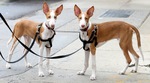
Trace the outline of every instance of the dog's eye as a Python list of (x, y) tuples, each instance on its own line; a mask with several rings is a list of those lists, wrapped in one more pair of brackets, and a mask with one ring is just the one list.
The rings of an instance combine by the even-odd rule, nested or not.
[(57, 16), (54, 16), (54, 19), (57, 19)]
[(89, 18), (85, 17), (85, 21), (86, 20)]
[(79, 19), (82, 19), (82, 17), (79, 17)]
[(51, 16), (46, 17), (49, 18), (51, 18)]

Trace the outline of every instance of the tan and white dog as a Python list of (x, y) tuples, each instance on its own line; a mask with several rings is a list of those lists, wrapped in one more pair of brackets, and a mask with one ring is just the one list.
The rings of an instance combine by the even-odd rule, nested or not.
[(84, 40), (88, 41), (90, 36), (91, 36), (92, 31), (94, 30), (94, 26), (96, 25), (97, 27), (97, 41), (96, 41), (98, 44), (96, 47), (95, 44), (94, 42), (86, 45), (85, 47), (90, 49), (89, 51), (85, 51), (85, 55), (84, 68), (83, 70), (78, 72), (78, 75), (84, 75), (88, 67), (89, 63), (88, 64), (89, 59), (89, 55), (91, 51), (92, 57), (91, 55), (92, 61), (92, 74), (90, 78), (91, 80), (95, 80), (96, 78), (96, 53), (96, 48), (102, 45), (108, 41), (112, 39), (118, 39), (119, 41), (120, 48), (121, 48), (123, 52), (126, 59), (127, 64), (124, 69), (120, 72), (118, 72), (122, 75), (125, 74), (126, 71), (128, 67), (131, 62), (131, 59), (129, 55), (129, 51), (134, 57), (135, 61), (135, 69), (131, 72), (136, 73), (138, 68), (139, 56), (135, 51), (133, 48), (132, 44), (132, 40), (133, 32), (135, 32), (137, 37), (138, 47), (142, 56), (143, 60), (144, 59), (143, 54), (141, 50), (141, 46), (140, 35), (139, 31), (132, 25), (129, 24), (121, 21), (115, 21), (100, 23), (98, 24), (92, 24), (89, 19), (90, 19), (91, 16), (93, 16), (94, 9), (94, 5), (85, 12), (82, 12), (78, 6), (76, 4), (74, 7), (74, 12), (77, 17), (78, 17), (79, 21), (80, 31), (81, 39)]
[[(22, 20), (18, 22), (17, 22), (15, 26), (13, 31), (14, 35), (12, 35), (12, 36), (8, 42), (8, 45), (13, 39), (13, 43), (9, 53), (8, 60), (9, 61), (11, 61), (11, 58), (13, 53), (15, 49), (18, 44), (18, 42), (15, 37), (15, 36), (20, 39), (22, 37), (23, 37), (25, 41), (25, 45), (28, 46), (30, 45), (31, 39), (33, 39), (34, 38), (36, 33), (38, 29), (37, 26), (41, 23), (37, 23), (33, 21), (27, 20)], [(50, 10), (48, 5), (45, 1), (43, 4), (43, 11), (46, 17), (46, 21), (44, 22), (43, 23), (40, 31), (40, 35), (42, 39), (46, 39), (51, 38), (54, 33), (53, 31), (55, 27), (56, 20), (58, 15), (60, 15), (63, 9), (63, 5), (62, 5), (55, 10)], [(44, 42), (38, 41), (38, 37), (36, 40), (36, 41), (39, 45), (39, 49), (40, 55), (43, 56), (43, 51), (45, 47), (46, 46), (50, 47), (50, 43), (48, 42)], [(39, 64), (39, 70), (38, 74), (41, 78), (42, 77), (44, 76), (43, 70), (42, 72), (43, 58), (41, 57), (39, 61), (40, 61)], [(49, 74), (53, 74), (53, 72), (49, 67), (49, 59), (47, 59), (47, 64), (46, 62), (47, 68), (47, 72), (48, 70)], [(26, 67), (32, 67), (32, 65), (31, 64), (27, 62), (27, 57), (25, 57), (25, 63)], [(46, 48), (46, 56), (49, 56), (50, 54), (50, 52), (51, 48)], [(10, 69), (11, 67), (11, 66), (8, 62), (6, 65), (6, 68)], [(23, 51), (26, 53), (27, 50)]]

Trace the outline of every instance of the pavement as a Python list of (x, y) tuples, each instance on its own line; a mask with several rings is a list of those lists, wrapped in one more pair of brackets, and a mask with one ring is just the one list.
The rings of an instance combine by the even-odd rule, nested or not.
[[(58, 18), (56, 29), (57, 34), (54, 40), (54, 46), (52, 49), (52, 55), (55, 56), (63, 54), (67, 54), (72, 52), (82, 47), (82, 43), (78, 38), (78, 21), (74, 14), (73, 9), (74, 4), (77, 4), (84, 12), (90, 7), (94, 5), (95, 9), (94, 15), (91, 19), (91, 22), (95, 23), (99, 23), (108, 21), (117, 20), (121, 20), (132, 24), (137, 27), (141, 34), (141, 38), (142, 48), (145, 59), (144, 61), (140, 58), (138, 73), (131, 73), (132, 67), (128, 69), (125, 75), (119, 75), (118, 72), (124, 68), (125, 64), (125, 59), (121, 50), (118, 45), (118, 41), (114, 39), (114, 40), (109, 41), (104, 45), (98, 48), (97, 47), (96, 58), (97, 70), (96, 75), (97, 73), (97, 78), (95, 81), (91, 81), (89, 78), (91, 74), (91, 64), (86, 73), (82, 76), (76, 74), (83, 68), (84, 63), (84, 53), (83, 49), (79, 51), (71, 56), (63, 59), (51, 60), (51, 66), (54, 72), (54, 75), (48, 75), (45, 70), (45, 77), (38, 77), (38, 57), (35, 56), (29, 53), (28, 56), (29, 61), (33, 66), (33, 68), (26, 68), (24, 65), (24, 60), (21, 61), (12, 65), (12, 69), (10, 70), (5, 68), (5, 62), (0, 58), (0, 83), (150, 83), (150, 67), (148, 66), (150, 63), (150, 43), (149, 45), (150, 39), (150, 30), (149, 26), (150, 20), (150, 1), (146, 0), (81, 0), (65, 0), (61, 1), (54, 3), (50, 4), (52, 9), (54, 9), (60, 5), (60, 4), (64, 4), (64, 9), (62, 13)], [(5, 27), (5, 28), (1, 28), (0, 33), (1, 33), (0, 40), (1, 44), (0, 45), (0, 50), (6, 57), (10, 46), (6, 47), (6, 44), (11, 34), (6, 28), (6, 26), (0, 21), (0, 27)], [(40, 22), (44, 21), (45, 19), (43, 15), (42, 10), (38, 10), (38, 11), (25, 15), (20, 18), (16, 19), (7, 19), (11, 27), (13, 27), (15, 23), (21, 19), (28, 19)], [(129, 17), (123, 18), (125, 17), (107, 16), (103, 17), (103, 14), (107, 14), (113, 10), (123, 10), (132, 12)], [(15, 60), (21, 56), (23, 51), (22, 46), (18, 46), (14, 54), (13, 60)], [(139, 55), (139, 51), (137, 45), (136, 37), (134, 34), (133, 39), (133, 46)], [(38, 52), (38, 46), (35, 44), (33, 48), (35, 52)], [(134, 64), (134, 58), (132, 62)]]

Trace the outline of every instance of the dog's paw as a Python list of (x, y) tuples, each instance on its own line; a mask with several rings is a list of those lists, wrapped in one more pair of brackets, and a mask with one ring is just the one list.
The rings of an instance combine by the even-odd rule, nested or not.
[(131, 73), (137, 73), (137, 71), (136, 70), (132, 70)]
[(49, 75), (54, 75), (54, 72), (51, 70), (48, 71)]
[(86, 73), (84, 71), (81, 71), (77, 72), (77, 75), (84, 75)]
[(96, 76), (95, 75), (91, 75), (90, 78), (90, 80), (93, 80), (91, 81), (96, 80)]
[(121, 71), (120, 73), (119, 71), (119, 75), (125, 75), (125, 73)]
[(26, 66), (28, 68), (32, 68), (32, 65), (29, 63), (27, 63)]
[(40, 77), (44, 77), (44, 73), (40, 71), (38, 76)]
[(11, 65), (8, 63), (7, 62), (6, 67), (7, 69), (11, 69)]

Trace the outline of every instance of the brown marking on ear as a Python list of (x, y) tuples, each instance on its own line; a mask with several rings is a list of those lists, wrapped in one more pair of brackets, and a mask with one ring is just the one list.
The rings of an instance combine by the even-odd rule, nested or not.
[(89, 17), (93, 16), (94, 8), (94, 6), (93, 6), (87, 10), (87, 14)]
[(77, 17), (79, 17), (79, 16), (81, 13), (81, 11), (79, 7), (75, 4), (74, 8), (74, 12)]
[(59, 6), (55, 11), (55, 12), (57, 16), (60, 15), (63, 9), (63, 5)]
[(45, 2), (43, 4), (43, 11), (46, 16), (50, 11), (48, 4)]

